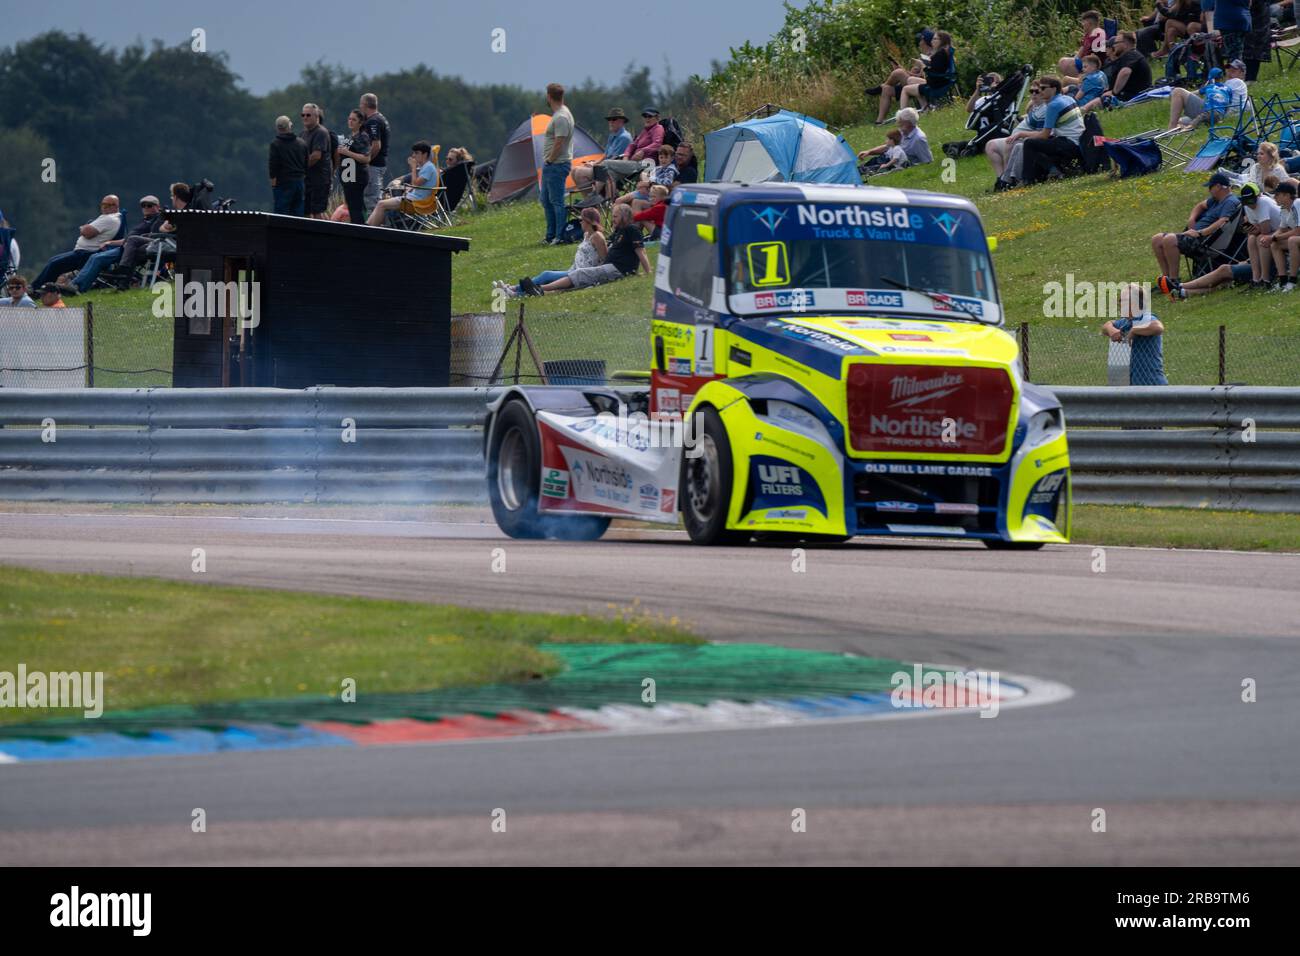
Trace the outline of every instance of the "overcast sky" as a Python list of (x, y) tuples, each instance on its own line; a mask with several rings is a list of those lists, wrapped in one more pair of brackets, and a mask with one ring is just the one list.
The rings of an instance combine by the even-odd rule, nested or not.
[[(551, 80), (575, 84), (588, 77), (611, 84), (631, 60), (650, 67), (655, 81), (661, 83), (665, 56), (678, 84), (692, 73), (707, 74), (713, 59), (726, 61), (728, 47), (767, 40), (784, 22), (782, 0), (653, 0), (642, 5), (611, 2), (525, 2), (521, 0), (310, 0), (46, 0), (0, 0), (0, 47), (52, 29), (85, 33), (100, 43), (119, 49), (136, 40), (188, 43), (195, 27), (205, 30), (208, 49), (228, 51), (231, 65), (249, 90), (259, 95), (294, 81), (303, 65), (322, 59), (368, 75), (425, 63), (442, 75), (460, 76), (473, 83), (507, 82), (538, 90)], [(492, 53), (492, 30), (505, 30), (505, 53)]]

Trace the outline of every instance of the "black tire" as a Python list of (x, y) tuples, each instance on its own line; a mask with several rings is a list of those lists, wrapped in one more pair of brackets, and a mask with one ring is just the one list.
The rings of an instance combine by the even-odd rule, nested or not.
[(749, 540), (749, 533), (725, 528), (730, 507), (734, 473), (732, 456), (725, 428), (716, 410), (705, 405), (695, 413), (692, 433), (695, 437), (697, 455), (683, 454), (679, 490), (679, 499), (685, 527), (692, 542), (701, 545), (741, 544)]
[(595, 540), (602, 536), (611, 521), (606, 517), (579, 515), (542, 515), (538, 509), (541, 457), (538, 427), (530, 409), (522, 401), (510, 401), (499, 411), (493, 430), (487, 469), (489, 497), (495, 520), (503, 532), (515, 539)]
[(988, 549), (995, 550), (1019, 550), (1028, 551), (1041, 549), (1044, 545), (1044, 542), (1031, 542), (1009, 541), (998, 539), (983, 539), (983, 543)]

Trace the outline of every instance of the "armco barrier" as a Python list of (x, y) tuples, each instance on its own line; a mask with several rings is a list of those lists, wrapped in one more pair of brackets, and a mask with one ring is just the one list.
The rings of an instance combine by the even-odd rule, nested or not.
[[(303, 390), (251, 389), (157, 389), (0, 390), (0, 499), (129, 502), (291, 502), (484, 503), (480, 421), (496, 389), (357, 389), (322, 387)], [(1069, 427), (1077, 502), (1300, 512), (1300, 389), (1231, 387), (1058, 388)], [(45, 420), (53, 420), (55, 442), (42, 441)], [(355, 428), (355, 441), (347, 441), (349, 424)]]

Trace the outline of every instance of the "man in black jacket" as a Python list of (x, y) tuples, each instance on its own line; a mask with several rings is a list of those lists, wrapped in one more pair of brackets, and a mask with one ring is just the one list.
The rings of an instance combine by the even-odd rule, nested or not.
[(290, 117), (281, 115), (276, 121), (277, 137), (270, 143), (268, 168), (273, 195), (275, 213), (296, 216), (304, 215), (304, 183), (307, 167), (307, 145), (293, 133)]

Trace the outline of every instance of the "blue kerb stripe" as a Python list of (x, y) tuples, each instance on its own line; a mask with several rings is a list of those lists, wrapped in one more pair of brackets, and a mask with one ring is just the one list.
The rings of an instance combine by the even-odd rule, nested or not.
[(279, 727), (267, 725), (245, 725), (218, 731), (189, 729), (155, 732), (142, 736), (130, 736), (114, 733), (89, 734), (56, 741), (34, 740), (11, 740), (0, 743), (0, 752), (19, 760), (94, 759), (278, 749), (323, 746), (351, 746), (356, 744), (347, 738), (305, 727)]

